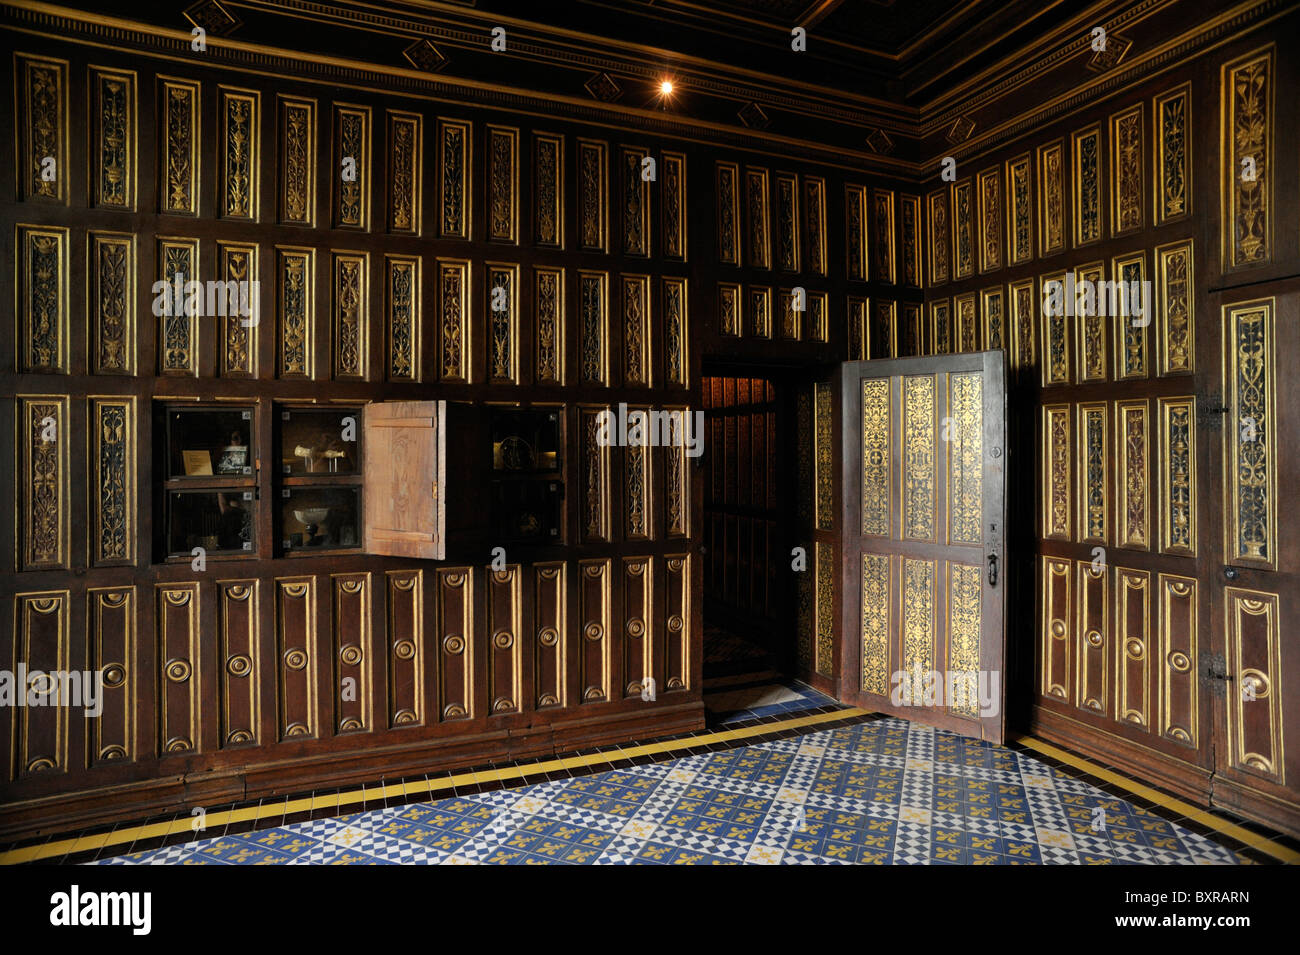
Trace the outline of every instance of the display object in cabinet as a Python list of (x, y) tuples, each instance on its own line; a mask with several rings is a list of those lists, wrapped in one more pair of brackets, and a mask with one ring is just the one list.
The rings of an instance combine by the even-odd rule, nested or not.
[(313, 485), (282, 488), (279, 504), (282, 547), (287, 551), (352, 549), (360, 547), (359, 519), (361, 508), (361, 489), (357, 487), (334, 487)]
[(495, 538), (502, 543), (553, 544), (562, 543), (564, 483), (561, 479), (563, 452), (561, 412), (557, 409), (496, 409), (491, 412), (492, 456), (491, 481), (492, 485), (491, 508)]
[(316, 409), (282, 408), (279, 412), (277, 449), (282, 473), (288, 475), (359, 474), (360, 456), (358, 434), (360, 427), (360, 413), (358, 409)]
[(228, 475), (248, 476), (253, 474), (252, 435), (252, 410), (247, 408), (172, 408), (167, 411), (166, 441), (168, 466), (166, 472), (168, 478)]
[(195, 548), (201, 547), (208, 555), (252, 551), (255, 545), (255, 524), (254, 491), (245, 489), (169, 491), (167, 500), (168, 556), (191, 556)]
[(296, 556), (327, 551), (359, 549), (362, 545), (361, 408), (305, 407), (278, 405), (275, 420), (275, 446), (280, 467), (279, 494), (276, 503), (276, 522), (282, 551)]
[(555, 410), (497, 410), (492, 415), (492, 467), (494, 472), (557, 472), (560, 468), (560, 413)]

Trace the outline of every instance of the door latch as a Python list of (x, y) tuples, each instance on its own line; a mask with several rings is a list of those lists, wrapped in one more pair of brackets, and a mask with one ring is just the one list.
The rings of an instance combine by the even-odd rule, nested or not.
[(1233, 676), (1227, 672), (1226, 660), (1223, 654), (1213, 653), (1203, 656), (1199, 683), (1207, 687), (1210, 693), (1218, 698), (1224, 696), (1227, 683), (1233, 681)]
[(987, 558), (988, 562), (988, 582), (991, 587), (995, 587), (997, 583), (998, 573), (998, 555), (995, 553), (990, 553)]

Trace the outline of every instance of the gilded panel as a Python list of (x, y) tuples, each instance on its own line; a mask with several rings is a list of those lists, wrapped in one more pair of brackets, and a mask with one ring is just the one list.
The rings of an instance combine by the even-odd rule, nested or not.
[(751, 286), (748, 290), (750, 325), (750, 334), (756, 338), (772, 338), (771, 317), (771, 289), (767, 287), (759, 287)]
[(870, 358), (898, 358), (897, 309), (897, 302), (876, 299), (869, 337), (866, 348), (866, 355)]
[(1154, 224), (1159, 225), (1190, 215), (1192, 207), (1192, 174), (1189, 135), (1191, 124), (1191, 84), (1189, 82), (1157, 95), (1153, 101), (1153, 115), (1155, 146), (1154, 166), (1155, 200)]
[(93, 721), (88, 757), (91, 766), (112, 762), (129, 762), (136, 757), (136, 737), (139, 708), (137, 702), (139, 682), (135, 669), (138, 649), (136, 591), (132, 586), (119, 587), (87, 588), (88, 617), (87, 629), (90, 668), (103, 674), (101, 717)]
[(1275, 47), (1271, 44), (1222, 66), (1220, 91), (1223, 113), (1220, 139), (1222, 151), (1221, 167), (1223, 206), (1221, 211), (1222, 237), (1222, 270), (1226, 272), (1269, 262), (1273, 256), (1272, 222), (1274, 147), (1273, 117), (1275, 92), (1274, 67)]
[(1276, 407), (1276, 376), (1273, 298), (1223, 306), (1224, 401), (1230, 410), (1225, 426), (1224, 483), (1225, 563), (1246, 562), (1272, 569), (1276, 567), (1277, 480), (1275, 411)]
[(218, 120), (219, 128), (219, 164), (218, 208), (220, 216), (224, 218), (252, 221), (258, 219), (260, 152), (260, 92), (221, 87), (219, 94)]
[(519, 329), (518, 310), (519, 288), (519, 266), (515, 264), (492, 262), (485, 262), (486, 296), (489, 303), (488, 318), (488, 383), (493, 384), (517, 384), (519, 380)]
[(336, 691), (332, 706), (335, 717), (335, 733), (365, 732), (370, 726), (373, 703), (373, 663), (371, 597), (371, 574), (366, 573), (331, 574), (332, 588), (332, 651), (335, 659)]
[(1040, 577), (1043, 589), (1040, 605), (1042, 614), (1040, 631), (1042, 644), (1039, 657), (1041, 670), (1040, 690), (1043, 695), (1066, 701), (1069, 695), (1071, 657), (1070, 650), (1070, 638), (1072, 614), (1071, 584), (1072, 586), (1071, 561), (1043, 556)]
[(929, 272), (931, 286), (944, 285), (949, 279), (949, 252), (948, 195), (946, 191), (939, 191), (928, 195), (929, 235)]
[(751, 267), (766, 269), (771, 266), (768, 194), (769, 190), (768, 171), (764, 168), (747, 167), (745, 174), (746, 203), (749, 243), (749, 251), (748, 262)]
[(1075, 247), (1083, 246), (1100, 240), (1102, 235), (1103, 186), (1101, 180), (1101, 132), (1099, 126), (1095, 125), (1073, 133), (1071, 137), (1072, 181), (1072, 212)]
[(930, 560), (902, 558), (902, 656), (900, 669), (908, 673), (914, 693), (920, 678), (934, 669), (935, 653), (935, 562)]
[(17, 488), (19, 499), (20, 554), (19, 567), (20, 571), (60, 569), (69, 567), (69, 448), (71, 437), (67, 396), (19, 396), (19, 466)]
[(314, 297), (315, 249), (277, 248), (277, 280), (276, 295), (278, 335), (278, 377), (283, 378), (309, 379), (314, 377), (315, 306)]
[(861, 692), (883, 697), (889, 696), (891, 689), (889, 666), (889, 647), (891, 592), (890, 558), (885, 555), (863, 553), (862, 557), (861, 582)]
[(1110, 636), (1109, 574), (1106, 566), (1079, 560), (1076, 565), (1078, 594), (1077, 601), (1075, 668), (1075, 705), (1103, 716), (1110, 716), (1110, 682), (1113, 653)]
[(280, 222), (311, 227), (315, 224), (316, 184), (316, 100), (283, 97), (279, 98), (279, 167), (278, 214)]
[(1111, 235), (1116, 236), (1139, 230), (1143, 227), (1143, 212), (1145, 203), (1143, 181), (1144, 157), (1144, 105), (1139, 103), (1110, 117), (1112, 205), (1111, 210)]
[(1081, 542), (1105, 544), (1108, 539), (1110, 494), (1109, 489), (1110, 463), (1109, 459), (1108, 406), (1105, 402), (1078, 404), (1079, 472), (1079, 523), (1078, 538)]
[(800, 223), (798, 178), (793, 174), (778, 172), (775, 177), (776, 197), (776, 222), (777, 226), (776, 245), (776, 267), (782, 271), (798, 272), (800, 261)]
[(606, 559), (580, 561), (579, 613), (581, 621), (580, 684), (583, 688), (581, 703), (606, 702), (612, 699), (612, 686), (613, 678), (611, 660), (612, 646), (611, 569), (611, 561)]
[(650, 158), (648, 150), (642, 147), (625, 147), (620, 148), (620, 170), (622, 222), (622, 252), (627, 255), (646, 257), (651, 255), (649, 180), (644, 178), (645, 160)]
[(1160, 438), (1160, 511), (1161, 517), (1160, 552), (1192, 557), (1197, 553), (1196, 421), (1195, 397), (1158, 398)]
[(826, 292), (808, 292), (809, 327), (811, 330), (811, 336), (814, 341), (825, 343), (829, 341), (829, 309), (828, 296)]
[(536, 709), (568, 705), (568, 647), (567, 608), (568, 604), (567, 565), (561, 562), (533, 564), (536, 599), (534, 623), (536, 631), (534, 666)]
[[(519, 238), (519, 129), (488, 124), (486, 130), (487, 239), (492, 241), (516, 244)], [(558, 246), (561, 217), (555, 211), (559, 201), (560, 165), (562, 161), (562, 139), (546, 134), (533, 134), (534, 204), (533, 229), (537, 245)]]
[(974, 352), (980, 350), (979, 339), (979, 327), (975, 293), (965, 294), (954, 298), (956, 324), (955, 331), (956, 352)]
[(579, 251), (606, 252), (608, 245), (606, 167), (607, 144), (600, 141), (579, 139), (577, 143), (578, 213)]
[(815, 451), (816, 525), (819, 530), (833, 530), (835, 526), (834, 468), (835, 462), (833, 439), (834, 390), (829, 383), (820, 382), (815, 385)]
[[(647, 540), (653, 537), (652, 517), (653, 513), (651, 480), (650, 451), (648, 442), (636, 443), (630, 441), (623, 450), (625, 515), (624, 528), (625, 538), (631, 540)], [(650, 407), (633, 407), (628, 409), (629, 431), (637, 426), (635, 422), (639, 419), (641, 427), (649, 431), (651, 427)]]
[(805, 265), (807, 270), (822, 276), (827, 276), (825, 186), (824, 180), (817, 177), (804, 177), (804, 232), (806, 255)]
[(1014, 266), (1030, 261), (1033, 256), (1033, 204), (1031, 159), (1028, 153), (1006, 161), (1008, 225), (1008, 240), (1007, 263)]
[(423, 120), (422, 115), (389, 110), (386, 114), (388, 153), (386, 184), (388, 205), (387, 210), (387, 223), (390, 233), (417, 235), (421, 232), (422, 207), (421, 203)]
[(390, 381), (416, 382), (421, 379), (421, 350), (420, 346), (421, 316), (421, 258), (417, 256), (385, 255), (386, 278), (385, 287), (386, 333), (388, 347), (387, 376)]
[(488, 592), (487, 598), (486, 631), (489, 635), (488, 664), (488, 703), (490, 715), (521, 712), (523, 700), (523, 662), (522, 584), (523, 578), (522, 565), (512, 563), (503, 570), (493, 570), (490, 565), (484, 569)]
[(1034, 279), (1027, 279), (1021, 282), (1010, 285), (1011, 319), (1011, 331), (1013, 338), (1013, 345), (1011, 353), (1013, 366), (1018, 369), (1032, 369), (1037, 362), (1036, 335), (1036, 323), (1034, 311)]
[(986, 348), (990, 350), (1001, 350), (1009, 352), (1004, 300), (1004, 295), (1001, 285), (981, 291), (981, 312), (983, 319), (983, 337)]
[(687, 280), (683, 278), (664, 277), (662, 289), (662, 303), (666, 384), (671, 387), (688, 388), (689, 364), (689, 330), (687, 312)]
[(133, 212), (136, 205), (138, 116), (137, 77), (134, 71), (119, 71), (92, 67), (90, 71), (91, 111), (92, 118), (90, 152), (92, 167), (91, 201), (94, 207)]
[(317, 717), (318, 682), (316, 664), (318, 645), (316, 602), (316, 578), (310, 577), (277, 578), (275, 582), (275, 641), (278, 676), (276, 683), (277, 697), (278, 734), (281, 741), (300, 738), (309, 739), (318, 736)]
[(91, 445), (93, 473), (91, 486), (92, 511), (90, 551), (94, 566), (129, 565), (135, 563), (137, 530), (135, 517), (136, 497), (136, 442), (135, 399), (124, 397), (91, 397), (92, 432)]
[(471, 234), (471, 205), (468, 186), (470, 171), (473, 167), (472, 146), (472, 123), (439, 118), (437, 122), (437, 161), (439, 189), (439, 235), (443, 238), (469, 239)]
[(1157, 662), (1159, 729), (1161, 737), (1197, 748), (1199, 709), (1198, 625), (1197, 579), (1160, 573), (1159, 578), (1159, 658)]
[(158, 713), (157, 731), (161, 757), (195, 752), (200, 747), (202, 723), (200, 706), (204, 696), (200, 622), (202, 618), (200, 604), (201, 593), (198, 582), (156, 584), (156, 651), (154, 661), (157, 667)]
[(583, 542), (609, 541), (610, 535), (609, 445), (602, 443), (600, 438), (601, 412), (607, 410), (603, 408), (582, 408), (579, 413), (581, 470), (581, 525)]
[(470, 337), (469, 299), (471, 263), (463, 260), (438, 259), (438, 357), (439, 377), (442, 382), (470, 383), (472, 372), (472, 341)]
[[(664, 409), (669, 414), (668, 423), (670, 440), (665, 450), (665, 504), (668, 536), (690, 536), (690, 525), (691, 488), (688, 466), (686, 434), (684, 434), (685, 422), (690, 420), (690, 409), (685, 407), (669, 407)], [(679, 417), (671, 417), (674, 413)]]
[[(70, 312), (69, 297), (69, 231), (63, 228), (19, 225), (16, 236), (20, 266), (18, 278), (18, 372), (69, 373)], [(123, 301), (122, 311), (128, 307)]]
[[(1119, 288), (1120, 306), (1117, 310), (1116, 319), (1120, 326), (1116, 332), (1116, 380), (1148, 377), (1148, 354), (1147, 329), (1151, 323), (1151, 303), (1147, 294), (1146, 260), (1145, 251), (1112, 259), (1112, 275)], [(1142, 301), (1141, 311), (1133, 307), (1135, 296)]]
[(1154, 253), (1157, 317), (1159, 323), (1157, 332), (1159, 375), (1192, 374), (1195, 370), (1195, 326), (1194, 311), (1195, 291), (1192, 238), (1157, 247)]
[(220, 727), (218, 737), (222, 747), (259, 743), (260, 720), (259, 701), (260, 696), (258, 631), (259, 617), (259, 582), (255, 580), (219, 580), (217, 584), (217, 602), (220, 673)]
[(868, 277), (868, 267), (869, 263), (867, 234), (868, 230), (867, 189), (861, 185), (846, 184), (845, 192), (846, 264), (849, 280), (866, 281)]
[(932, 339), (935, 355), (952, 353), (951, 307), (947, 299), (931, 303)]
[(960, 279), (970, 277), (975, 271), (974, 232), (974, 200), (971, 180), (967, 179), (952, 185), (953, 230), (953, 278)]
[(1281, 595), (1227, 586), (1224, 591), (1227, 653), (1226, 669), (1235, 679), (1227, 694), (1228, 736), (1228, 763), (1236, 769), (1265, 777), (1279, 784), (1284, 782), (1281, 644)]
[(892, 411), (889, 378), (864, 378), (862, 382), (862, 535), (886, 536), (890, 535), (890, 506)]
[(200, 87), (199, 82), (160, 77), (160, 92), (159, 187), (160, 212), (197, 217), (200, 155), (197, 139), (200, 127)]
[(1043, 447), (1041, 468), (1044, 482), (1043, 501), (1042, 534), (1043, 538), (1069, 541), (1071, 537), (1071, 490), (1074, 452), (1071, 434), (1071, 409), (1068, 404), (1044, 406), (1043, 411)]
[(948, 452), (948, 542), (980, 545), (983, 540), (984, 414), (983, 374), (978, 372), (948, 375), (948, 403), (950, 422), (945, 422)]
[(651, 349), (650, 282), (649, 275), (621, 275), (620, 282), (622, 289), (624, 354), (623, 359), (624, 385), (631, 387), (650, 387), (652, 383)]
[(867, 299), (850, 295), (847, 299), (847, 339), (848, 361), (869, 359), (868, 346), (869, 335), (867, 326), (869, 302)]
[(1118, 500), (1117, 538), (1119, 546), (1147, 550), (1150, 546), (1149, 484), (1148, 467), (1149, 437), (1148, 426), (1148, 402), (1144, 399), (1132, 401), (1120, 401), (1115, 406), (1118, 460), (1117, 478)]
[(690, 648), (691, 594), (691, 558), (689, 554), (670, 554), (665, 556), (667, 579), (666, 659), (665, 663), (666, 689), (670, 691), (688, 689), (690, 684), (691, 662)]
[(1101, 288), (1104, 280), (1104, 263), (1098, 262), (1080, 266), (1075, 271), (1076, 294), (1074, 303), (1077, 320), (1079, 367), (1079, 383), (1106, 381), (1108, 376), (1108, 318), (1112, 313), (1110, 309), (1111, 297), (1100, 301), (1093, 290)]
[[(478, 670), (476, 640), (474, 576), (470, 566), (436, 569), (437, 591), (437, 618), (434, 632), (442, 645), (437, 668), (439, 684), (439, 722), (446, 722), (473, 719), (476, 714), (474, 677)], [(417, 570), (400, 583), (410, 583), (408, 589), (412, 596), (404, 602), (408, 609), (409, 633), (416, 636), (423, 632), (422, 601)], [(390, 703), (390, 721), (393, 725), (418, 724), (424, 721), (423, 713), (417, 709), (399, 709), (393, 699)], [(420, 682), (413, 698), (418, 704), (423, 702), (423, 666), (417, 668)], [(400, 648), (414, 667), (415, 654), (409, 645)]]
[(838, 568), (834, 548), (819, 541), (815, 543), (814, 555), (816, 579), (816, 673), (825, 676), (832, 676), (834, 669), (835, 630), (834, 625), (834, 577)]
[(901, 350), (900, 356), (921, 356), (927, 354), (927, 345), (929, 334), (924, 317), (924, 308), (923, 304), (904, 303), (902, 307), (903, 314), (902, 325), (904, 339), (900, 346)]
[[(801, 671), (810, 672), (814, 670), (814, 656), (816, 617), (816, 574), (805, 572), (797, 575), (796, 612), (796, 628), (797, 632), (796, 653), (797, 664)], [(799, 546), (804, 547), (806, 553), (813, 553), (815, 566), (815, 544), (808, 540), (802, 540)]]
[[(20, 593), (14, 596), (15, 631), (14, 649), (17, 663), (28, 675), (28, 684), (15, 688), (30, 695), (45, 688), (54, 689), (54, 672), (68, 672), (71, 661), (71, 634), (70, 630), (71, 596), (69, 590)], [(65, 773), (69, 772), (69, 717), (72, 709), (67, 705), (11, 706), (13, 728), (16, 736), (14, 778), (23, 778), (38, 774)], [(38, 696), (42, 704), (47, 701)]]
[(895, 220), (894, 195), (892, 191), (882, 190), (873, 190), (873, 210), (875, 245), (876, 279), (893, 284), (896, 280), (895, 241)]
[(535, 383), (542, 385), (563, 385), (565, 378), (566, 352), (565, 321), (565, 269), (535, 267), (534, 272), (535, 320)]
[(682, 153), (664, 152), (662, 156), (663, 176), (662, 216), (663, 220), (663, 255), (667, 260), (683, 262), (687, 259), (687, 234), (686, 223), (688, 203), (687, 195), (686, 158)]
[(780, 338), (787, 340), (799, 340), (802, 336), (802, 318), (807, 305), (806, 292), (804, 300), (805, 307), (803, 311), (797, 310), (793, 291), (789, 289), (780, 289), (777, 294), (780, 305)]
[(1071, 337), (1069, 329), (1069, 309), (1065, 300), (1066, 274), (1042, 275), (1039, 280), (1039, 299), (1042, 304), (1042, 333), (1043, 349), (1042, 380), (1043, 386), (1069, 384), (1071, 365)]
[(640, 698), (647, 681), (653, 681), (656, 668), (654, 607), (653, 598), (653, 560), (649, 557), (634, 557), (622, 559), (623, 657), (624, 698)]
[(901, 537), (907, 540), (935, 541), (936, 477), (937, 449), (936, 417), (937, 403), (935, 376), (931, 375), (904, 376), (902, 384), (902, 423), (901, 500), (902, 504)]
[(716, 169), (717, 189), (718, 255), (719, 263), (724, 265), (739, 266), (741, 262), (740, 248), (739, 171), (736, 164), (719, 162)]
[(1117, 664), (1116, 717), (1129, 725), (1145, 729), (1150, 727), (1149, 701), (1147, 688), (1149, 684), (1150, 631), (1150, 572), (1117, 568), (1116, 573), (1117, 590), (1116, 613)]
[(332, 256), (333, 268), (332, 292), (333, 306), (334, 377), (339, 380), (353, 379), (364, 380), (368, 374), (369, 309), (369, 258), (368, 253), (334, 252)]
[[(564, 221), (565, 145), (564, 136), (534, 133), (534, 240), (538, 246), (548, 248), (564, 248)], [(514, 225), (516, 198), (512, 187), (509, 208), (498, 198), (499, 188), (494, 186), (494, 203), (492, 211), (492, 238), (514, 241), (515, 229)], [(499, 140), (503, 130), (495, 129), (493, 134), (498, 137), (493, 146), (498, 153), (497, 164), (505, 163), (504, 146)], [(517, 181), (512, 172), (509, 180), (512, 185)], [(511, 131), (511, 144), (515, 134)]]
[(907, 285), (918, 288), (922, 286), (921, 269), (921, 217), (920, 196), (900, 195), (901, 223), (901, 258), (903, 282)]
[[(254, 378), (257, 374), (258, 347), (255, 329), (259, 327), (260, 302), (254, 297), (259, 277), (258, 263), (259, 247), (256, 243), (219, 242), (217, 250), (218, 275), (227, 290), (223, 303), (226, 307), (220, 319), (219, 332), (219, 368), (221, 376), (236, 378)], [(239, 290), (236, 296), (229, 295), (232, 288)]]
[(583, 384), (609, 385), (608, 284), (608, 274), (603, 272), (591, 272), (579, 271), (579, 313), (580, 377)]
[[(946, 562), (949, 585), (948, 605), (949, 611), (947, 670), (949, 674), (962, 674), (969, 680), (976, 678), (981, 668), (980, 653), (980, 639), (983, 621), (982, 612), (982, 594), (983, 572), (981, 567), (950, 562)], [(951, 713), (971, 719), (979, 719), (980, 705), (977, 693), (969, 692), (969, 682), (967, 692), (948, 702)]]
[(718, 294), (719, 334), (723, 336), (738, 337), (742, 336), (743, 321), (740, 286), (729, 283), (718, 283)]
[(67, 172), (70, 168), (68, 149), (68, 64), (64, 61), (20, 55), (15, 55), (15, 92), (22, 115), (20, 122), (21, 164), (19, 177), (22, 200), (40, 199), (64, 203), (68, 202)]
[(977, 174), (979, 236), (979, 269), (981, 273), (998, 270), (1002, 265), (1003, 208), (1002, 203), (1002, 175), (1000, 167), (995, 167)]
[(164, 306), (161, 310), (159, 348), (160, 373), (165, 376), (198, 376), (198, 335), (197, 314), (201, 309), (199, 275), (199, 240), (160, 238), (158, 242), (159, 281), (163, 284)]

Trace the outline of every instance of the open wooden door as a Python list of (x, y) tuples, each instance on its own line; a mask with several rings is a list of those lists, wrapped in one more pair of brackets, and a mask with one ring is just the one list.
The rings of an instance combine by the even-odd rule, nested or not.
[(1004, 621), (1006, 408), (1005, 357), (1001, 350), (952, 355), (843, 363), (835, 378), (840, 397), (841, 497), (840, 580), (841, 696), (846, 702), (998, 743), (1003, 740), (1005, 679)]
[(363, 409), (364, 449), (364, 547), (369, 554), (441, 560), (445, 558), (445, 469), (446, 465), (445, 438), (446, 401), (440, 401), (370, 403)]

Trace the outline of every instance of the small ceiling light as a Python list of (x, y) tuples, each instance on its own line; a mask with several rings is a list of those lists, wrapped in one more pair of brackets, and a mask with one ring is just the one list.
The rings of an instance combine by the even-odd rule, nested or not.
[(671, 95), (674, 88), (672, 81), (665, 79), (660, 84), (660, 93), (665, 96)]

